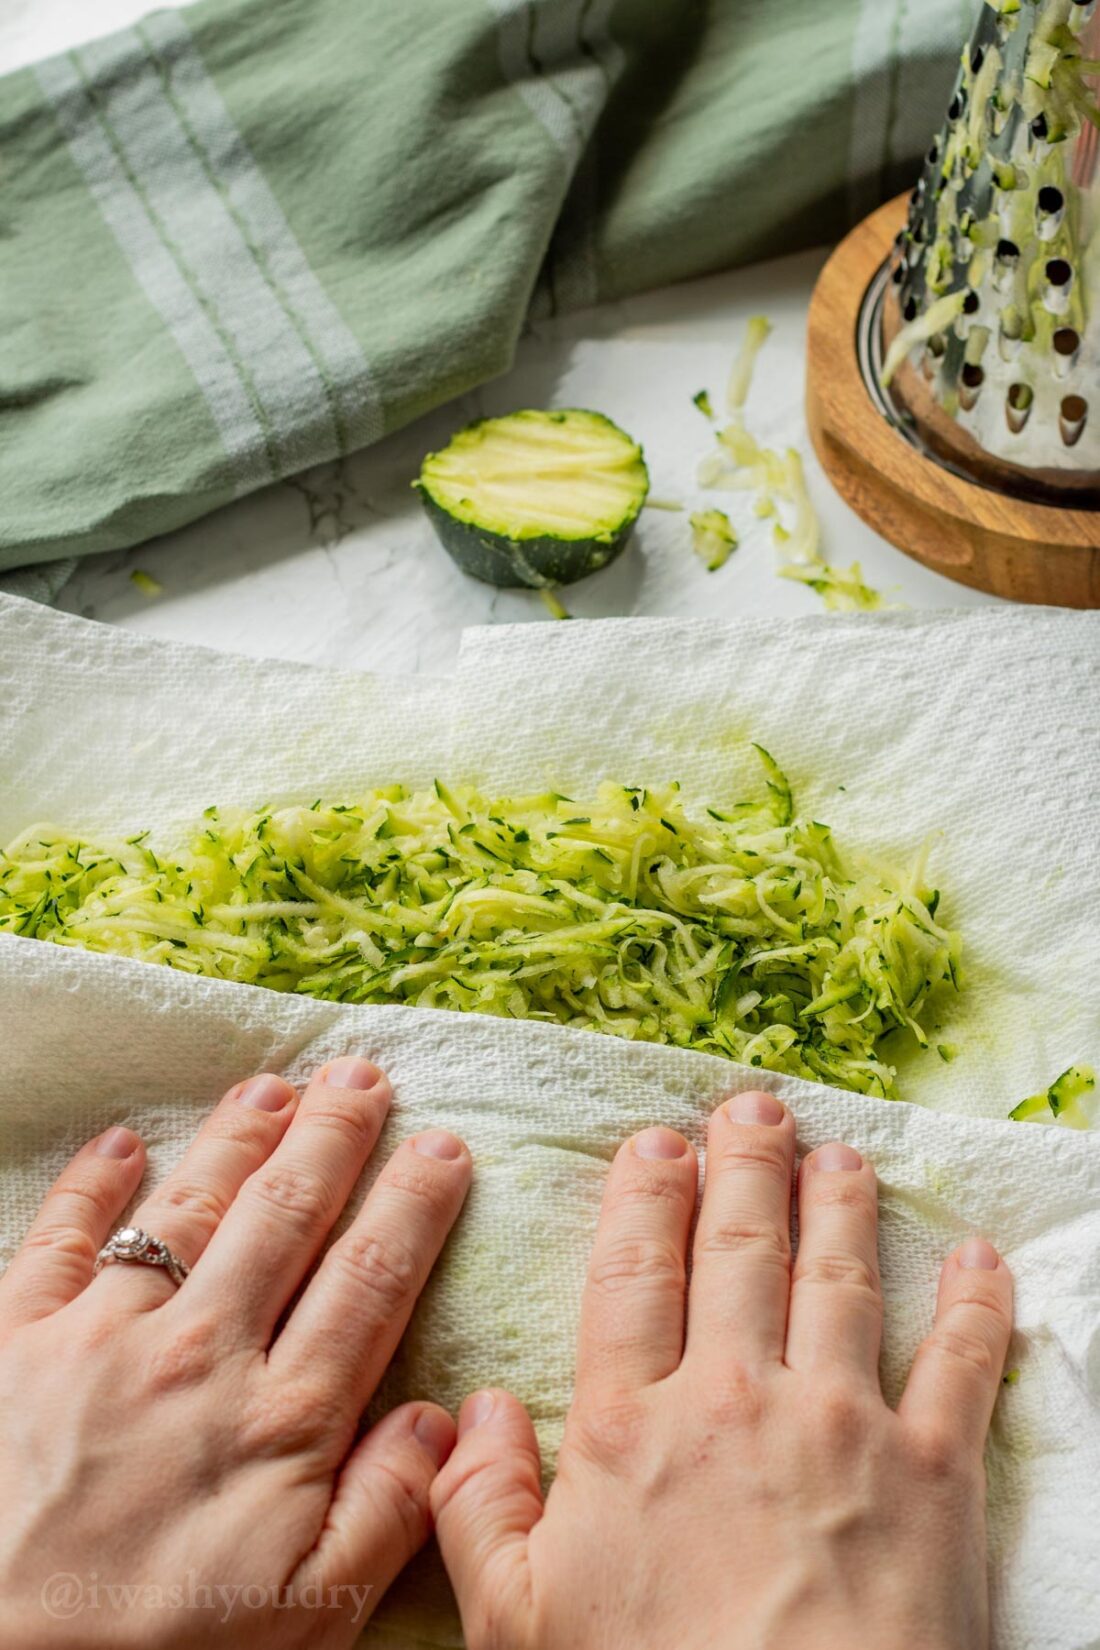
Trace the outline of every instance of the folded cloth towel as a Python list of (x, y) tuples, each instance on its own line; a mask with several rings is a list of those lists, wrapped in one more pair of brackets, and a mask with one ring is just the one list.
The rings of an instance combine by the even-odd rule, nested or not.
[(824, 238), (908, 175), (938, 116), (972, 1), (796, 0), (779, 9), (744, 0), (662, 6), (629, 0), (203, 0), (17, 72), (0, 81), (0, 139), (5, 175), (0, 242), (0, 324), (6, 341), (0, 379), (0, 570), (127, 546), (181, 525), (255, 487), (355, 449), (508, 367), (530, 305), (572, 307)]

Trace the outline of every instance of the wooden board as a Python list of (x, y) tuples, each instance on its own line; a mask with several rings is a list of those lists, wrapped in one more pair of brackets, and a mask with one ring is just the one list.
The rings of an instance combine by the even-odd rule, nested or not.
[(841, 243), (820, 275), (811, 304), (808, 333), (807, 418), (816, 453), (837, 490), (865, 521), (907, 554), (954, 580), (1013, 600), (1083, 608), (1100, 608), (1100, 512), (1026, 502), (958, 476), (912, 447), (875, 407), (863, 381), (855, 347), (862, 298), (906, 218), (907, 194), (876, 210)]

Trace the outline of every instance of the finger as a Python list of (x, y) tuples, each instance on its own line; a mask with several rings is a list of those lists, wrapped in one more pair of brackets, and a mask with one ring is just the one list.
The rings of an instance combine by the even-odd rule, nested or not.
[(439, 1546), (457, 1598), (468, 1644), (487, 1643), (490, 1618), (497, 1624), (493, 1642), (512, 1645), (522, 1642), (527, 1613), (524, 1608), (528, 1585), (527, 1540), (542, 1515), (539, 1448), (531, 1420), (523, 1406), (509, 1393), (493, 1388), (470, 1396), (460, 1410), (458, 1444), (432, 1486), (431, 1499)]
[[(129, 1224), (164, 1242), (189, 1268), (196, 1264), (246, 1179), (270, 1156), (289, 1126), (297, 1101), (297, 1093), (283, 1078), (271, 1073), (261, 1073), (231, 1088), (208, 1117), (176, 1168), (139, 1206)], [(158, 1307), (176, 1295), (176, 1284), (162, 1267), (109, 1265), (101, 1272), (96, 1291), (114, 1290), (120, 1304), (137, 1311)]]
[(608, 1177), (583, 1300), (578, 1352), (577, 1392), (603, 1381), (633, 1388), (658, 1381), (678, 1367), (683, 1352), (687, 1248), (696, 1195), (697, 1165), (695, 1153), (681, 1135), (667, 1128), (650, 1128), (624, 1144), (615, 1158)]
[(799, 1243), (792, 1279), (785, 1360), (791, 1368), (808, 1372), (831, 1371), (878, 1384), (878, 1361), (881, 1337), (882, 1305), (877, 1254), (877, 1182), (873, 1169), (849, 1146), (833, 1142), (804, 1158), (798, 1177)]
[(194, 1306), (229, 1317), (241, 1338), (266, 1346), (278, 1320), (308, 1270), (351, 1193), (380, 1132), (391, 1101), (391, 1088), (385, 1076), (368, 1061), (347, 1057), (320, 1069), (307, 1087), (287, 1132), (272, 1155), (248, 1178), (210, 1242), (200, 1265), (186, 1284)]
[(331, 1247), (270, 1351), (269, 1367), (276, 1376), (304, 1374), (328, 1384), (353, 1421), (357, 1420), (393, 1356), (429, 1274), (458, 1215), (471, 1181), (472, 1163), (463, 1142), (445, 1131), (429, 1131), (403, 1143), (385, 1166), (349, 1230)]
[(5, 1326), (35, 1320), (56, 1311), (80, 1293), (92, 1279), (95, 1258), (140, 1183), (145, 1164), (145, 1149), (138, 1136), (128, 1129), (115, 1126), (84, 1146), (70, 1162), (48, 1193), (27, 1237), (0, 1282), (0, 1321)]
[(338, 1478), (320, 1541), (295, 1578), (295, 1591), (300, 1593), (311, 1580), (318, 1583), (323, 1597), (338, 1599), (348, 1618), (361, 1629), (394, 1578), (426, 1542), (432, 1527), (430, 1492), (438, 1471), (455, 1446), (456, 1425), (446, 1411), (434, 1405), (410, 1403), (384, 1417), (352, 1451)]
[(942, 1271), (934, 1327), (918, 1351), (898, 1412), (919, 1428), (927, 1428), (958, 1448), (982, 1449), (1000, 1386), (1012, 1325), (1012, 1277), (1002, 1258), (983, 1238), (970, 1238), (947, 1260)]
[(704, 1192), (693, 1250), (693, 1269), (688, 1311), (687, 1356), (712, 1355), (716, 1347), (749, 1363), (780, 1359), (783, 1355), (790, 1284), (790, 1219), (795, 1133), (793, 1118), (773, 1095), (750, 1091), (733, 1097), (714, 1113), (709, 1125)]

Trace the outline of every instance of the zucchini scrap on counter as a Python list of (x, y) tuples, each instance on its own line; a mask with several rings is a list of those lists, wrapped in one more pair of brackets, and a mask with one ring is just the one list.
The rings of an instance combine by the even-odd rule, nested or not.
[[(826, 560), (822, 549), (820, 521), (808, 490), (801, 454), (791, 446), (781, 453), (762, 446), (746, 427), (744, 409), (751, 389), (757, 358), (772, 329), (765, 317), (755, 316), (748, 321), (743, 342), (732, 369), (726, 396), (728, 420), (716, 433), (716, 446), (700, 461), (696, 480), (703, 489), (755, 493), (754, 515), (773, 520), (773, 543), (783, 556), (778, 575), (803, 583), (820, 596), (829, 611), (870, 611), (883, 607), (882, 596), (864, 582), (858, 561), (844, 569)], [(711, 421), (715, 415), (709, 394), (703, 389), (691, 399)], [(780, 520), (781, 508), (788, 518), (787, 524)]]
[(478, 579), (500, 587), (526, 587), (550, 592), (606, 567), (625, 549), (648, 493), (649, 477), (641, 447), (604, 414), (580, 409), (526, 410), (468, 425), (438, 452), (427, 454), (415, 485), (438, 537), (459, 567)]

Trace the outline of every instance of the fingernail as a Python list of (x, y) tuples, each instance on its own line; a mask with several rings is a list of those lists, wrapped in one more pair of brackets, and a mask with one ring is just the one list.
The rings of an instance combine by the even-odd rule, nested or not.
[(453, 1447), (455, 1436), (455, 1426), (449, 1415), (435, 1409), (424, 1409), (417, 1418), (413, 1430), (415, 1436), (437, 1467), (441, 1466)]
[(445, 1131), (437, 1130), (416, 1136), (412, 1141), (413, 1148), (418, 1154), (444, 1160), (453, 1160), (458, 1158), (463, 1150), (462, 1142), (453, 1135)]
[(97, 1155), (120, 1160), (130, 1157), (137, 1149), (140, 1144), (138, 1136), (127, 1128), (121, 1127), (112, 1127), (99, 1138), (95, 1149)]
[(958, 1252), (958, 1263), (962, 1269), (974, 1269), (993, 1270), (997, 1268), (999, 1261), (998, 1253), (992, 1245), (980, 1237), (972, 1237), (964, 1242)]
[(785, 1115), (785, 1108), (774, 1096), (762, 1091), (750, 1091), (733, 1096), (726, 1104), (725, 1110), (728, 1118), (733, 1122), (764, 1124), (773, 1126), (781, 1123)]
[(495, 1395), (490, 1391), (481, 1391), (470, 1397), (462, 1407), (459, 1424), (460, 1433), (464, 1433), (484, 1423), (491, 1415), (495, 1407)]
[(654, 1160), (673, 1160), (683, 1156), (686, 1149), (686, 1143), (682, 1136), (669, 1128), (661, 1127), (652, 1127), (638, 1134), (634, 1140), (634, 1151), (639, 1158)]
[(369, 1061), (356, 1057), (344, 1057), (327, 1064), (322, 1074), (322, 1080), (329, 1085), (358, 1090), (369, 1090), (377, 1085), (381, 1076), (379, 1069)]
[(292, 1094), (291, 1086), (273, 1073), (261, 1073), (242, 1084), (237, 1096), (238, 1103), (246, 1107), (272, 1113), (279, 1111), (288, 1103)]
[(862, 1158), (858, 1151), (843, 1143), (829, 1143), (813, 1153), (811, 1161), (815, 1169), (826, 1171), (858, 1171), (862, 1166)]

